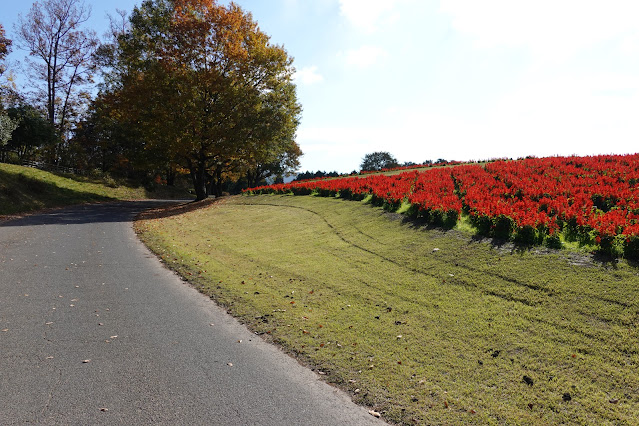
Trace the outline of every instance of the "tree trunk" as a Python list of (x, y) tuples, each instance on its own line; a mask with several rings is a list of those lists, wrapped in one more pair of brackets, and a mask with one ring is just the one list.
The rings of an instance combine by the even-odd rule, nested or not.
[(167, 186), (174, 186), (175, 182), (176, 175), (176, 171), (171, 167), (170, 166), (167, 170), (166, 175), (167, 176), (166, 181)]
[(258, 172), (254, 173), (251, 171), (247, 171), (246, 176), (247, 180), (247, 184), (248, 188), (254, 188), (256, 185), (257, 187), (257, 173)]
[(218, 165), (214, 171), (213, 170), (212, 181), (212, 192), (216, 197), (220, 197), (221, 196), (223, 191), (222, 190), (223, 185), (222, 178), (222, 173), (223, 169), (221, 165)]
[(206, 177), (206, 170), (205, 166), (203, 162), (199, 162), (195, 164), (189, 159), (189, 169), (193, 184), (196, 196), (196, 202), (207, 198)]

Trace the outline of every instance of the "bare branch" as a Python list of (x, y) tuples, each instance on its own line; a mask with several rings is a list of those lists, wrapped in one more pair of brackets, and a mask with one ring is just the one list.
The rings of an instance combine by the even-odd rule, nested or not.
[(26, 17), (20, 16), (14, 29), (17, 35), (16, 43), (19, 48), (27, 51), (36, 60), (27, 62), (37, 78), (32, 82), (36, 90), (44, 85), (46, 89), (45, 105), (49, 122), (56, 128), (62, 137), (67, 133), (71, 110), (71, 105), (79, 102), (80, 98), (74, 100), (82, 85), (92, 82), (92, 75), (95, 69), (92, 56), (99, 44), (95, 31), (81, 28), (90, 17), (91, 9), (83, 0), (42, 0), (34, 3)]

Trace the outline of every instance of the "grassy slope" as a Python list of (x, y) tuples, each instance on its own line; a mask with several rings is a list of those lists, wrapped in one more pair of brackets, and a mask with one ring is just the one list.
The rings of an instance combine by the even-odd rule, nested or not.
[(512, 250), (473, 239), (457, 231), (426, 230), (358, 202), (312, 197), (274, 196), (235, 197), (187, 215), (138, 222), (139, 231), (148, 245), (195, 285), (227, 307), (254, 330), (281, 344), (283, 348), (326, 374), (325, 379), (348, 390), (358, 402), (374, 407), (388, 420), (396, 423), (463, 424), (637, 424), (639, 420), (639, 356), (637, 350), (639, 310), (639, 271), (628, 263), (602, 264), (580, 254)]
[(0, 163), (0, 215), (5, 215), (26, 212), (44, 208), (89, 202), (123, 199), (140, 199), (160, 197), (170, 198), (175, 195), (162, 190), (155, 193), (150, 193), (143, 188), (134, 188), (116, 185), (112, 181), (110, 186), (106, 186), (104, 181), (78, 177), (65, 177), (32, 168)]

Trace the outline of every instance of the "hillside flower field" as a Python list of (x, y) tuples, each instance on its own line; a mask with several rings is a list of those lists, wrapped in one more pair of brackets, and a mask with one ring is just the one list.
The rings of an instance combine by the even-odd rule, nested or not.
[(501, 160), (482, 164), (457, 165), (452, 167), (435, 167), (422, 171), (413, 170), (394, 175), (382, 174), (297, 182), (259, 187), (246, 191), (253, 194), (284, 194), (329, 196), (360, 200), (370, 196), (373, 203), (394, 211), (407, 204), (407, 214), (422, 218), (433, 225), (453, 228), (462, 217), (467, 219), (479, 234), (526, 244), (545, 244), (551, 247), (559, 247), (563, 241), (573, 241), (606, 254), (639, 259), (639, 154), (572, 157), (530, 158), (516, 161)]

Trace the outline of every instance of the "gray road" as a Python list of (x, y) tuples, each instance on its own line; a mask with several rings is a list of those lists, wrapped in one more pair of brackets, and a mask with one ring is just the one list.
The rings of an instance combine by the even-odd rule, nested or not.
[(317, 376), (248, 331), (208, 299), (186, 285), (170, 272), (138, 241), (130, 223), (136, 213), (154, 202), (136, 202), (75, 207), (0, 223), (0, 424), (128, 424), (285, 425), (380, 424), (365, 408), (356, 406), (342, 393), (318, 380)]

